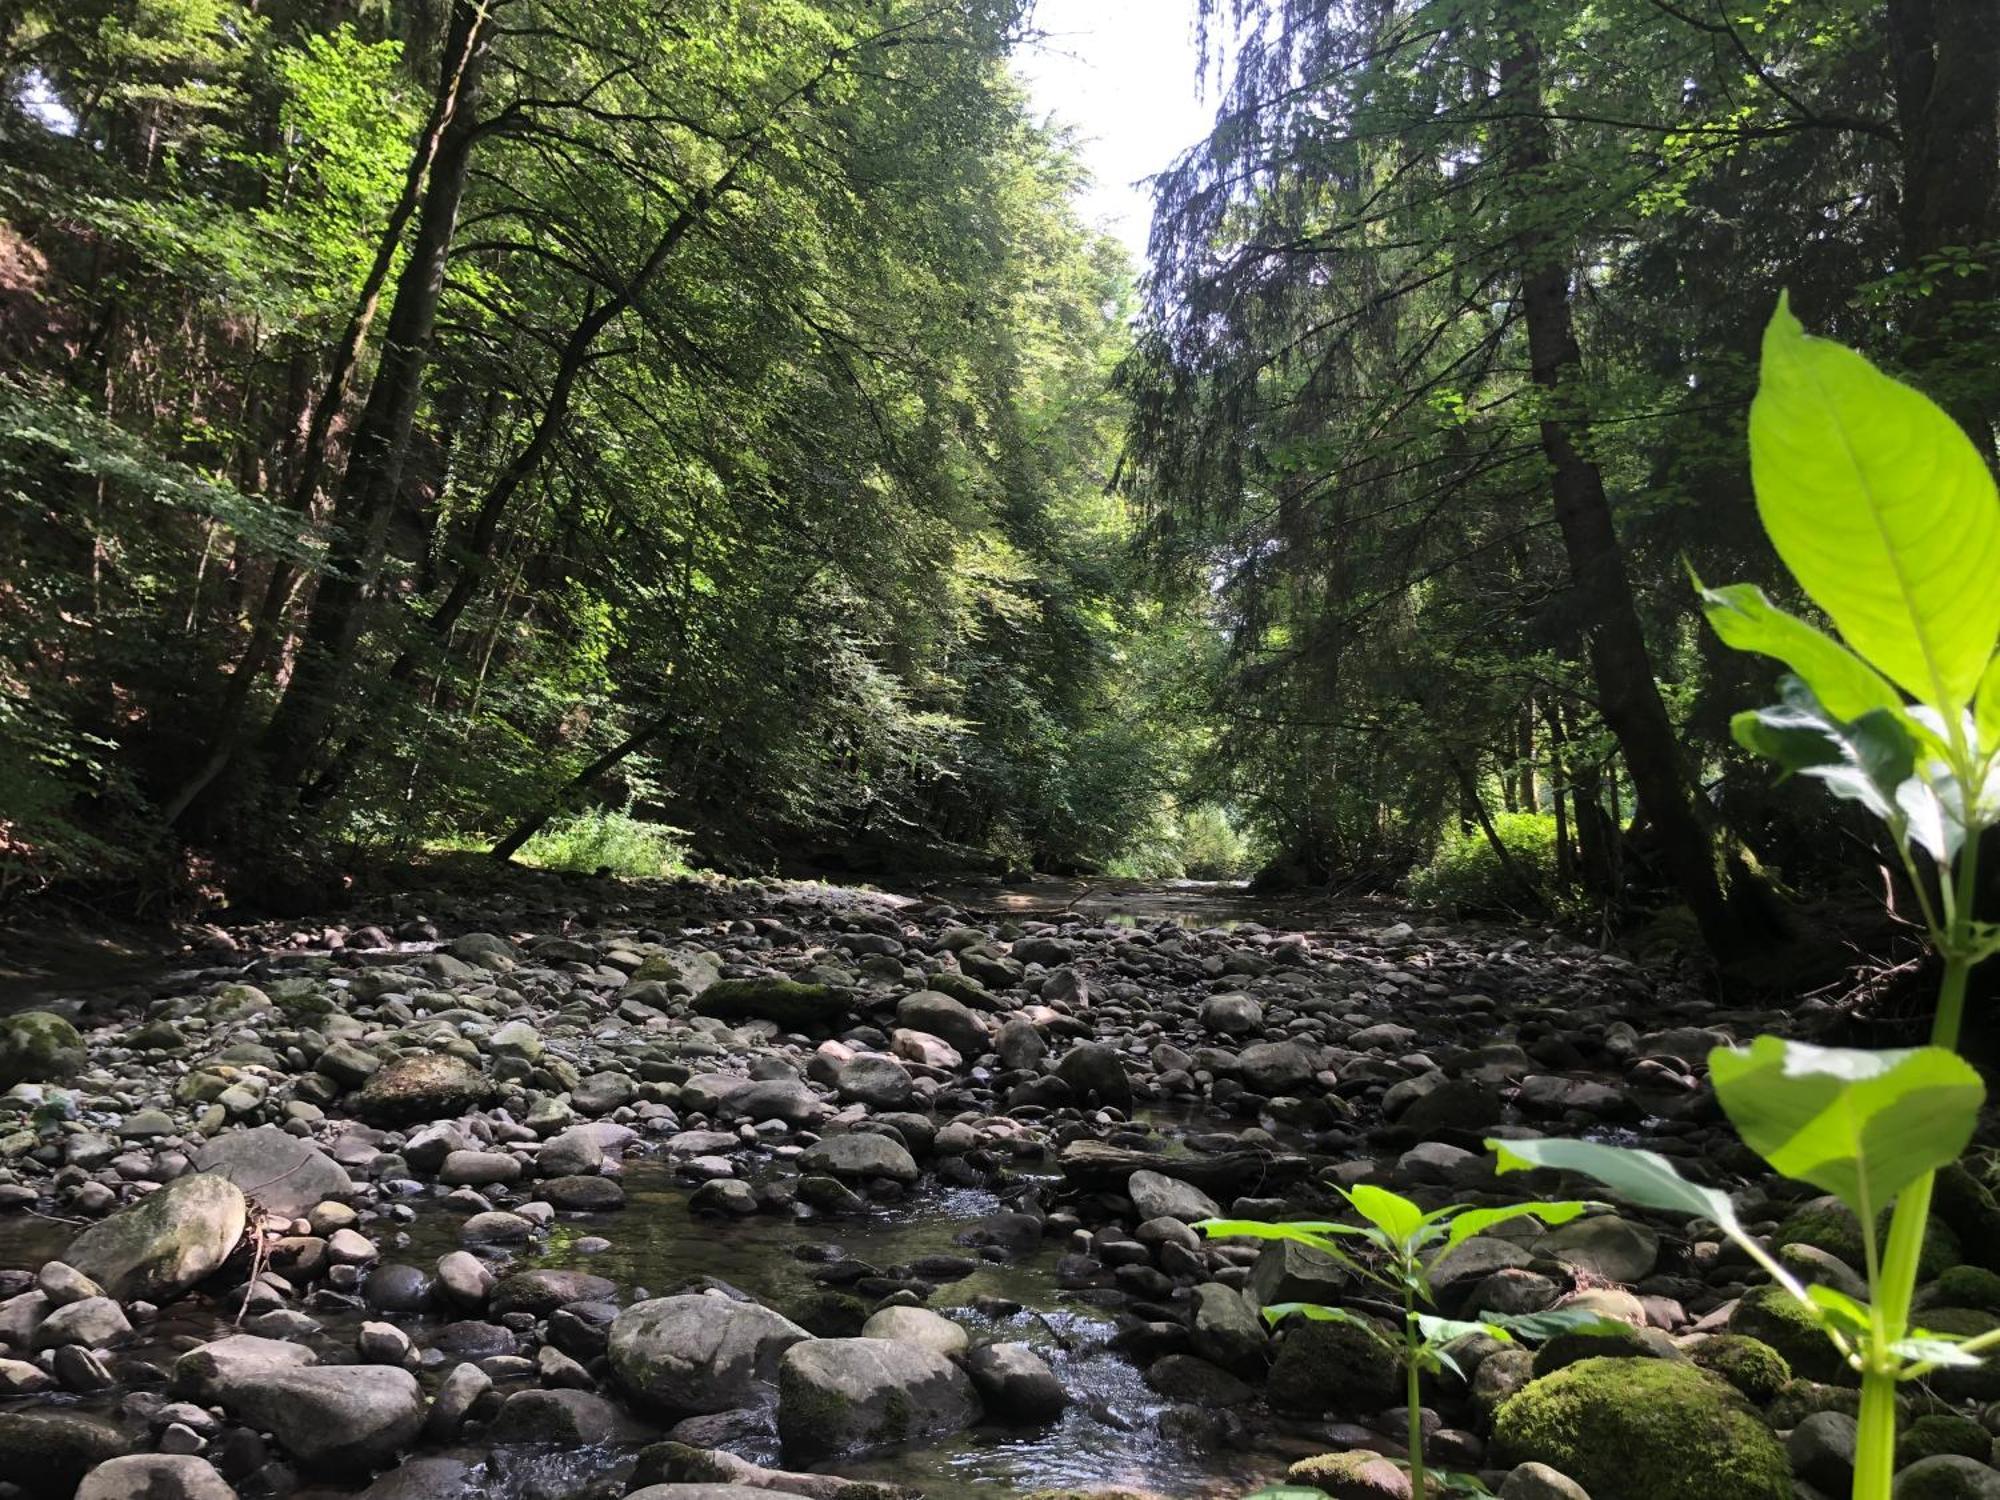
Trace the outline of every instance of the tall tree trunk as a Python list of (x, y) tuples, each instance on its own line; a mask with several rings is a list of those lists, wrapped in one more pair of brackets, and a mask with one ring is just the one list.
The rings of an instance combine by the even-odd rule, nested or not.
[[(309, 513), (323, 477), (333, 421), (346, 402), (351, 381), (379, 304), (380, 294), (411, 216), (422, 203), (427, 221), (439, 190), (438, 168), (453, 143), (457, 142), (456, 185), (449, 188), (453, 214), (462, 193), (479, 85), (491, 39), (490, 0), (458, 0), (454, 5), (433, 106), (412, 154), (400, 198), (392, 210), (317, 399), (313, 401), (297, 451), (286, 455), (292, 506), (302, 516)], [(245, 736), (251, 691), (272, 657), (283, 632), (284, 613), (302, 574), (297, 566), (283, 559), (275, 561), (244, 649), (229, 678), (202, 766), (167, 800), (162, 813), (169, 826), (176, 823), (228, 765)], [(421, 230), (412, 265), (426, 252)], [(393, 312), (389, 335), (392, 345), (398, 332)], [(303, 376), (303, 364), (294, 362), (294, 378)], [(384, 370), (388, 370), (393, 351), (384, 353)]]
[(1555, 513), (1571, 576), (1571, 593), (1585, 633), (1600, 708), (1623, 753), (1638, 797), (1650, 811), (1667, 871), (1713, 954), (1733, 958), (1748, 945), (1721, 887), (1711, 833), (1695, 807), (1670, 718), (1659, 691), (1601, 472), (1584, 449), (1590, 421), (1580, 389), (1584, 373), (1570, 305), (1568, 247), (1546, 228), (1547, 205), (1526, 201), (1545, 181), (1553, 153), (1540, 90), (1539, 49), (1529, 30), (1513, 28), (1513, 53), (1502, 68), (1502, 89), (1514, 118), (1505, 125), (1510, 171), (1516, 181), (1517, 211), (1529, 226), (1516, 235), (1532, 380), (1542, 393), (1539, 439), (1550, 471)]
[[(438, 141), (410, 252), (396, 285), (378, 368), (355, 433), (335, 506), (327, 569), (314, 595), (298, 663), (264, 736), (272, 777), (280, 789), (294, 786), (304, 771), (331, 714), (368, 603), (374, 594), (428, 361), (437, 312), (478, 129), (476, 102), (491, 39), (485, 5), (455, 0), (451, 36), (467, 38), (456, 84), (456, 106)], [(309, 436), (306, 464), (314, 462)]]
[(1907, 304), (1907, 361), (1965, 428), (1991, 462), (1995, 454), (1995, 426), (2000, 417), (2000, 307), (2000, 117), (2000, 5), (1991, 0), (1888, 0), (1888, 23), (1894, 94), (1902, 151), (1901, 228), (1905, 271), (1918, 271), (1949, 251), (1970, 251), (1968, 263), (1933, 277)]

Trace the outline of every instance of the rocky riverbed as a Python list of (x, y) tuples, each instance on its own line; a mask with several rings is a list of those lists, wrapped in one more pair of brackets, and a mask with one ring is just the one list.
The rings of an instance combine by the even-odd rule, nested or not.
[[(1271, 1219), (1338, 1215), (1337, 1185), (1384, 1183), (1429, 1204), (1548, 1195), (1577, 1184), (1493, 1177), (1487, 1136), (1572, 1133), (1645, 1144), (1720, 1186), (1806, 1277), (1853, 1289), (1856, 1231), (1838, 1210), (1765, 1176), (1722, 1126), (1700, 1070), (1707, 1048), (1772, 1024), (1716, 1005), (1698, 984), (1542, 933), (1426, 926), (1380, 910), (1285, 927), (1094, 911), (1009, 912), (978, 895), (920, 902), (811, 885), (601, 882), (523, 875), (474, 895), (416, 890), (325, 928), (218, 933), (215, 951), (107, 993), (62, 986), (0, 1028), (0, 1494), (138, 1500), (364, 1495), (370, 1500), (735, 1500), (1108, 1492), (1231, 1497), (1292, 1475), (1338, 1500), (1404, 1497), (1402, 1385), (1391, 1353), (1365, 1326), (1260, 1319), (1260, 1306), (1301, 1299), (1378, 1312), (1333, 1262), (1301, 1248), (1202, 1238), (1189, 1224), (1219, 1213)], [(1853, 1382), (1732, 1249), (1694, 1226), (1608, 1209), (1552, 1232), (1518, 1220), (1465, 1243), (1437, 1279), (1447, 1314), (1519, 1313), (1582, 1300), (1624, 1326), (1527, 1349), (1473, 1336), (1424, 1391), (1428, 1456), (1514, 1500), (1785, 1500), (1846, 1494)], [(2000, 1370), (1977, 1369), (1912, 1390), (1899, 1497), (1991, 1497)], [(1949, 1182), (1925, 1297), (1929, 1325), (1971, 1332), (2000, 1313), (2000, 1212), (1969, 1173)]]

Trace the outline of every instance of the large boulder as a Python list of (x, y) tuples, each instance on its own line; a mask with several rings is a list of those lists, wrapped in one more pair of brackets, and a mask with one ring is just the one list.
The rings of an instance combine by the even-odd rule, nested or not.
[(1056, 1063), (1054, 1072), (1081, 1102), (1094, 1098), (1101, 1103), (1118, 1107), (1129, 1107), (1132, 1101), (1131, 1082), (1119, 1051), (1108, 1043), (1084, 1042), (1072, 1046)]
[(911, 1344), (879, 1338), (816, 1339), (792, 1345), (779, 1363), (778, 1431), (787, 1459), (808, 1462), (855, 1450), (941, 1436), (961, 1430), (980, 1418), (980, 1402), (966, 1373), (945, 1356)]
[(259, 1210), (285, 1218), (299, 1218), (320, 1202), (349, 1197), (354, 1185), (345, 1169), (308, 1140), (290, 1134), (272, 1125), (253, 1129), (226, 1132), (205, 1144), (195, 1156), (196, 1169), (228, 1178)]
[(191, 1287), (218, 1269), (234, 1250), (245, 1232), (248, 1205), (239, 1186), (219, 1175), (202, 1173), (177, 1179), (128, 1208), (87, 1229), (71, 1242), (62, 1259), (119, 1300), (163, 1301)]
[(1343, 1321), (1317, 1322), (1293, 1319), (1285, 1330), (1270, 1371), (1266, 1397), (1275, 1409), (1315, 1414), (1377, 1410), (1389, 1406), (1403, 1394), (1399, 1347), (1392, 1332), (1379, 1324)]
[(812, 1336), (804, 1329), (763, 1306), (718, 1295), (691, 1294), (642, 1301), (620, 1312), (610, 1325), (608, 1353), (612, 1367), (622, 1386), (641, 1404), (669, 1413), (703, 1413), (723, 1411), (752, 1403), (761, 1384), (775, 1377), (781, 1356), (794, 1345)]
[(1603, 1281), (1630, 1285), (1651, 1275), (1658, 1262), (1659, 1236), (1652, 1228), (1609, 1213), (1572, 1221), (1539, 1237), (1531, 1247), (1536, 1254), (1580, 1268)]
[(873, 1132), (854, 1131), (827, 1136), (806, 1150), (799, 1162), (804, 1173), (854, 1179), (883, 1178), (906, 1184), (914, 1182), (919, 1174), (919, 1168), (907, 1148), (889, 1136)]
[(839, 1065), (835, 1074), (835, 1087), (842, 1101), (861, 1103), (877, 1111), (891, 1111), (908, 1107), (914, 1095), (913, 1080), (908, 1070), (892, 1056), (863, 1053)]
[(1069, 1396), (1049, 1364), (1026, 1342), (1005, 1342), (985, 1345), (972, 1351), (965, 1365), (986, 1410), (999, 1420), (1032, 1423), (1054, 1420), (1069, 1404)]
[(232, 1416), (273, 1435), (284, 1450), (302, 1464), (323, 1471), (341, 1473), (364, 1472), (385, 1465), (414, 1440), (424, 1424), (424, 1398), (416, 1380), (407, 1370), (383, 1365), (317, 1366), (268, 1372), (254, 1378), (222, 1382), (215, 1398)]
[(452, 1053), (425, 1052), (392, 1059), (370, 1075), (354, 1097), (355, 1111), (364, 1119), (379, 1125), (402, 1125), (460, 1116), (487, 1103), (493, 1095), (494, 1083), (473, 1063)]
[(147, 1454), (113, 1458), (93, 1469), (76, 1492), (75, 1500), (237, 1500), (236, 1492), (207, 1459), (191, 1455)]
[(64, 1082), (85, 1066), (88, 1051), (79, 1032), (69, 1021), (48, 1011), (27, 1011), (0, 1019), (0, 1089), (24, 1082)]
[(1296, 1041), (1257, 1043), (1246, 1047), (1238, 1054), (1236, 1066), (1239, 1076), (1249, 1088), (1266, 1095), (1282, 1095), (1302, 1087), (1312, 1079), (1316, 1070), (1314, 1056)]
[(317, 1363), (316, 1353), (302, 1344), (245, 1334), (227, 1336), (180, 1355), (171, 1369), (170, 1388), (176, 1396), (204, 1404), (215, 1404), (222, 1390), (245, 1387), (271, 1374), (288, 1372)]
[(845, 1020), (849, 1004), (847, 993), (827, 984), (761, 977), (742, 979), (718, 979), (702, 988), (694, 997), (692, 1008), (699, 1014), (726, 1021), (767, 1020), (790, 1032), (833, 1026)]
[(940, 1037), (969, 1061), (989, 1051), (992, 1044), (985, 1024), (979, 1015), (962, 1002), (943, 992), (933, 989), (917, 991), (903, 997), (897, 1004), (896, 1019), (898, 1026)]
[(1496, 1411), (1493, 1434), (1493, 1460), (1503, 1465), (1540, 1461), (1575, 1480), (1596, 1500), (1655, 1500), (1664, 1495), (1699, 1495), (1704, 1500), (1792, 1500), (1791, 1468), (1783, 1445), (1733, 1388), (1691, 1364), (1655, 1359), (1593, 1358), (1531, 1382)]
[(1132, 1200), (1142, 1221), (1164, 1218), (1190, 1222), (1221, 1217), (1222, 1211), (1212, 1198), (1193, 1185), (1164, 1174), (1142, 1169), (1132, 1173), (1127, 1184), (1127, 1194)]

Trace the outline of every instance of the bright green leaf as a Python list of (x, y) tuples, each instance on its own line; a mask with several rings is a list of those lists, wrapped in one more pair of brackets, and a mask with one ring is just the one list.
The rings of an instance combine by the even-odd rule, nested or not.
[(1752, 471), (1759, 513), (1776, 549), (1807, 594), (1826, 612), (1850, 646), (1897, 685), (1951, 714), (1971, 702), (2000, 635), (2000, 499), (1986, 465), (1962, 430), (1930, 400), (1837, 343), (1808, 336), (1783, 297), (1764, 334), (1761, 380), (1750, 416)]
[(1551, 1228), (1566, 1223), (1589, 1209), (1602, 1206), (1585, 1200), (1515, 1204), (1503, 1207), (1467, 1210), (1452, 1219), (1446, 1246), (1448, 1250), (1498, 1224), (1522, 1217), (1532, 1216)]
[(1822, 1284), (1814, 1284), (1806, 1289), (1809, 1309), (1817, 1313), (1821, 1322), (1845, 1332), (1866, 1336), (1872, 1332), (1872, 1320), (1868, 1307), (1852, 1297)]
[(1745, 1142), (1778, 1171), (1840, 1197), (1866, 1226), (1910, 1182), (1955, 1160), (1969, 1142), (1985, 1092), (1977, 1073), (1953, 1052), (1935, 1046), (1896, 1052), (1825, 1048), (1764, 1035), (1747, 1048), (1717, 1048), (1709, 1057), (1717, 1097)]
[(1355, 1210), (1397, 1244), (1407, 1244), (1424, 1225), (1424, 1214), (1420, 1206), (1393, 1192), (1379, 1187), (1364, 1184), (1345, 1191), (1345, 1195)]
[(1785, 663), (1836, 719), (1851, 720), (1875, 709), (1899, 711), (1903, 700), (1894, 687), (1863, 660), (1823, 632), (1772, 604), (1761, 588), (1747, 583), (1701, 590), (1706, 616), (1718, 636), (1734, 649), (1767, 655)]

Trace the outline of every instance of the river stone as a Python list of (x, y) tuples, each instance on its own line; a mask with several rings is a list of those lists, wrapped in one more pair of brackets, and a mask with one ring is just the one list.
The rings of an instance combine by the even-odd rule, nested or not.
[(73, 1345), (101, 1348), (123, 1339), (132, 1332), (131, 1326), (118, 1302), (110, 1297), (99, 1296), (86, 1298), (59, 1307), (38, 1325), (31, 1346), (38, 1351)]
[(1211, 996), (1202, 1002), (1198, 1016), (1203, 1027), (1226, 1036), (1243, 1037), (1253, 1035), (1262, 1029), (1264, 1022), (1263, 1006), (1253, 997), (1241, 991)]
[(1265, 1244), (1252, 1267), (1247, 1292), (1260, 1308), (1287, 1302), (1312, 1302), (1335, 1305), (1353, 1288), (1351, 1280), (1338, 1261), (1320, 1249), (1290, 1241), (1275, 1241)]
[(606, 1443), (624, 1427), (623, 1416), (613, 1402), (595, 1392), (573, 1389), (528, 1389), (514, 1392), (503, 1402), (488, 1431), (489, 1440), (499, 1444), (554, 1444), (567, 1448)]
[(602, 1302), (615, 1300), (620, 1293), (617, 1284), (606, 1278), (585, 1272), (563, 1269), (533, 1269), (512, 1274), (501, 1280), (495, 1288), (491, 1300), (492, 1315), (498, 1319), (511, 1312), (525, 1312), (542, 1318), (571, 1302)]
[(27, 1011), (0, 1019), (0, 1089), (24, 1082), (64, 1082), (86, 1065), (88, 1052), (80, 1033), (67, 1019), (47, 1011)]
[(1582, 1487), (1557, 1470), (1538, 1462), (1520, 1464), (1510, 1472), (1498, 1492), (1498, 1500), (1591, 1500)]
[(377, 1478), (373, 1485), (361, 1493), (359, 1500), (484, 1500), (491, 1494), (486, 1464), (475, 1465), (449, 1456), (411, 1459)]
[(722, 1483), (667, 1483), (647, 1487), (627, 1493), (625, 1500), (772, 1500), (773, 1490), (765, 1487)]
[(1846, 1494), (1852, 1486), (1858, 1439), (1858, 1425), (1854, 1417), (1838, 1411), (1820, 1411), (1805, 1415), (1786, 1438), (1787, 1457), (1795, 1474), (1828, 1494)]
[(383, 1466), (414, 1440), (424, 1424), (424, 1399), (418, 1383), (408, 1371), (376, 1364), (269, 1371), (249, 1380), (223, 1382), (216, 1399), (231, 1415), (273, 1435), (284, 1450), (299, 1462), (332, 1472), (355, 1472)]
[(1578, 1267), (1603, 1280), (1629, 1286), (1651, 1275), (1658, 1262), (1659, 1235), (1647, 1226), (1610, 1214), (1602, 1214), (1572, 1221), (1538, 1237), (1532, 1244), (1533, 1253)]
[(196, 1170), (215, 1173), (235, 1183), (258, 1209), (283, 1218), (300, 1218), (320, 1202), (346, 1198), (353, 1193), (353, 1184), (346, 1170), (311, 1142), (273, 1126), (226, 1132), (204, 1145), (195, 1157)]
[(642, 1301), (620, 1312), (610, 1326), (608, 1352), (611, 1366), (622, 1386), (644, 1405), (675, 1413), (710, 1413), (743, 1406), (754, 1400), (761, 1383), (771, 1380), (786, 1349), (811, 1337), (807, 1331), (763, 1306), (718, 1295), (689, 1294)]
[(221, 1175), (203, 1173), (179, 1178), (130, 1207), (85, 1230), (68, 1247), (62, 1259), (120, 1300), (161, 1302), (195, 1285), (222, 1265), (244, 1236), (248, 1210), (242, 1190)]
[(1056, 1063), (1054, 1072), (1074, 1093), (1080, 1101), (1094, 1097), (1102, 1103), (1119, 1107), (1129, 1107), (1132, 1100), (1131, 1082), (1122, 1057), (1117, 1048), (1102, 1042), (1082, 1042), (1071, 1047)]
[(920, 990), (903, 997), (897, 1004), (896, 1019), (898, 1026), (938, 1036), (969, 1061), (990, 1050), (991, 1045), (985, 1025), (974, 1011), (957, 999), (938, 990)]
[(812, 1461), (854, 1450), (937, 1437), (962, 1430), (980, 1418), (979, 1400), (965, 1372), (940, 1354), (905, 1343), (869, 1338), (807, 1340), (786, 1350), (778, 1367), (778, 1428), (787, 1460)]
[(1269, 1345), (1264, 1321), (1239, 1290), (1212, 1281), (1193, 1288), (1194, 1312), (1191, 1329), (1191, 1347), (1195, 1354), (1238, 1375), (1250, 1376), (1263, 1369)]
[(892, 1306), (881, 1309), (870, 1316), (859, 1331), (862, 1338), (896, 1340), (949, 1357), (965, 1354), (969, 1346), (969, 1336), (962, 1326), (928, 1308), (905, 1306)]
[(110, 1424), (81, 1414), (54, 1411), (12, 1412), (0, 1413), (0, 1474), (32, 1497), (71, 1496), (92, 1469), (126, 1454), (133, 1444)]
[(1132, 1173), (1127, 1184), (1127, 1191), (1143, 1221), (1163, 1218), (1190, 1222), (1221, 1217), (1221, 1209), (1210, 1197), (1192, 1185), (1164, 1174), (1142, 1169)]
[(230, 1335), (181, 1355), (172, 1365), (169, 1388), (177, 1397), (212, 1405), (221, 1389), (253, 1383), (272, 1374), (316, 1364), (318, 1356), (304, 1345), (245, 1334)]
[(913, 1081), (907, 1069), (894, 1058), (877, 1054), (860, 1054), (841, 1064), (835, 1072), (835, 1088), (844, 1101), (863, 1103), (874, 1110), (897, 1110), (908, 1106), (914, 1095)]
[(625, 1191), (621, 1184), (610, 1178), (599, 1176), (572, 1176), (550, 1179), (540, 1185), (539, 1192), (542, 1198), (560, 1210), (587, 1213), (604, 1212), (624, 1208), (626, 1201)]
[(605, 1151), (596, 1134), (595, 1127), (577, 1126), (563, 1131), (543, 1142), (537, 1152), (535, 1160), (537, 1173), (545, 1177), (555, 1178), (592, 1175), (601, 1171), (605, 1160)]
[(847, 1132), (828, 1136), (806, 1150), (799, 1161), (803, 1171), (843, 1178), (886, 1178), (903, 1183), (913, 1183), (920, 1173), (915, 1160), (902, 1144), (889, 1136), (872, 1132)]
[(1313, 1056), (1296, 1042), (1261, 1042), (1245, 1047), (1237, 1056), (1236, 1069), (1244, 1083), (1257, 1092), (1267, 1095), (1278, 1095), (1295, 1091), (1311, 1081), (1316, 1070)]
[(114, 1458), (93, 1469), (76, 1492), (75, 1500), (237, 1500), (236, 1492), (207, 1459), (192, 1455), (146, 1454)]
[(461, 1116), (485, 1104), (492, 1097), (493, 1083), (472, 1063), (452, 1053), (428, 1052), (394, 1058), (372, 1074), (353, 1097), (355, 1112), (370, 1123), (393, 1126)]

